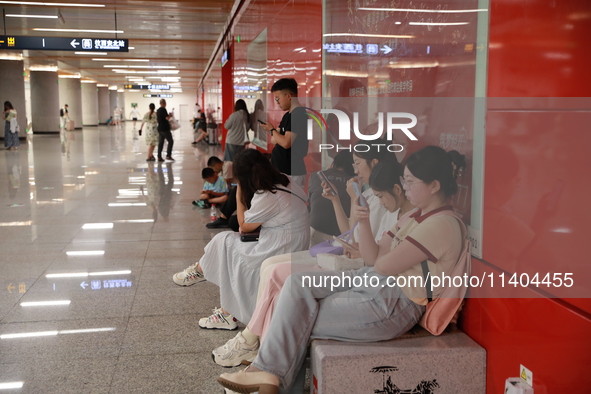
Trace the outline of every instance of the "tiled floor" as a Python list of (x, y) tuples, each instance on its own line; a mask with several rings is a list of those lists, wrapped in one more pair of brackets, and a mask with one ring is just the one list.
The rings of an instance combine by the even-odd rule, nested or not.
[[(209, 220), (209, 210), (195, 209), (191, 203), (201, 189), (200, 170), (210, 155), (220, 153), (220, 147), (201, 145), (195, 149), (191, 144), (191, 129), (183, 127), (175, 132), (174, 163), (147, 163), (144, 138), (133, 139), (132, 124), (120, 128), (101, 126), (62, 134), (33, 136), (16, 151), (0, 150), (0, 383), (24, 382), (23, 387), (5, 392), (35, 393), (223, 393), (214, 378), (226, 370), (212, 363), (210, 351), (236, 334), (199, 329), (197, 322), (219, 303), (218, 287), (205, 282), (186, 288), (177, 287), (171, 280), (173, 274), (199, 259), (205, 245), (216, 233), (204, 227)], [(67, 305), (25, 306), (24, 302), (65, 301)], [(113, 223), (113, 228), (100, 229), (83, 228), (88, 223)], [(41, 336), (14, 337), (10, 334), (36, 334)], [(93, 252), (98, 255), (71, 254), (67, 252)]]

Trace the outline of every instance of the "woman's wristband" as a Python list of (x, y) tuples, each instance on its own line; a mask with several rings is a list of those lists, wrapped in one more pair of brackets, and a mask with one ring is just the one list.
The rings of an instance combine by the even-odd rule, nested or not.
[(278, 131), (274, 128), (273, 127), (270, 131), (270, 134), (273, 135), (273, 131)]

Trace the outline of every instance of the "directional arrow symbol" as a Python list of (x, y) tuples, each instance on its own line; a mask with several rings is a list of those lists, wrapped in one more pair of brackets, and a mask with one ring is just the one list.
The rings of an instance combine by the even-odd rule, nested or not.
[(384, 52), (384, 54), (388, 54), (394, 50), (390, 47), (386, 45), (384, 45), (380, 50)]
[(73, 39), (70, 44), (73, 46), (71, 47), (77, 48), (78, 45), (80, 45), (80, 42), (77, 42), (76, 39)]
[(484, 49), (484, 45), (482, 44), (478, 44), (476, 48), (478, 49), (476, 50), (482, 51)]
[(11, 293), (12, 295), (12, 290), (16, 289), (16, 287), (11, 283), (10, 283), (7, 288), (10, 294)]
[(89, 285), (84, 281), (79, 285), (84, 289), (87, 289), (85, 288)]

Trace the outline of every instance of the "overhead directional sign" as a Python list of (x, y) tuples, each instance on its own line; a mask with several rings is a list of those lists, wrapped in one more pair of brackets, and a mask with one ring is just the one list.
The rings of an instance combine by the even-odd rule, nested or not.
[(170, 85), (166, 84), (143, 85), (133, 85), (129, 84), (124, 86), (125, 89), (135, 89), (137, 90), (141, 89), (150, 90), (170, 90)]
[(143, 97), (146, 98), (171, 98), (174, 96), (171, 94), (144, 94)]
[(49, 37), (13, 36), (0, 36), (0, 49), (31, 50), (46, 50), (92, 52), (92, 51), (115, 52), (129, 52), (128, 39), (79, 38)]

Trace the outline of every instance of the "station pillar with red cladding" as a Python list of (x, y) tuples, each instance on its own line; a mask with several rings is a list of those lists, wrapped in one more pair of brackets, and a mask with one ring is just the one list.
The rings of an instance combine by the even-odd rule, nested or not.
[(234, 111), (234, 55), (233, 50), (235, 44), (231, 43), (228, 49), (228, 58), (226, 62), (222, 67), (221, 78), (222, 110), (223, 120), (221, 117), (219, 121), (222, 125), (222, 138), (221, 142), (223, 151), (225, 148), (225, 143), (227, 131), (223, 126), (226, 120)]

